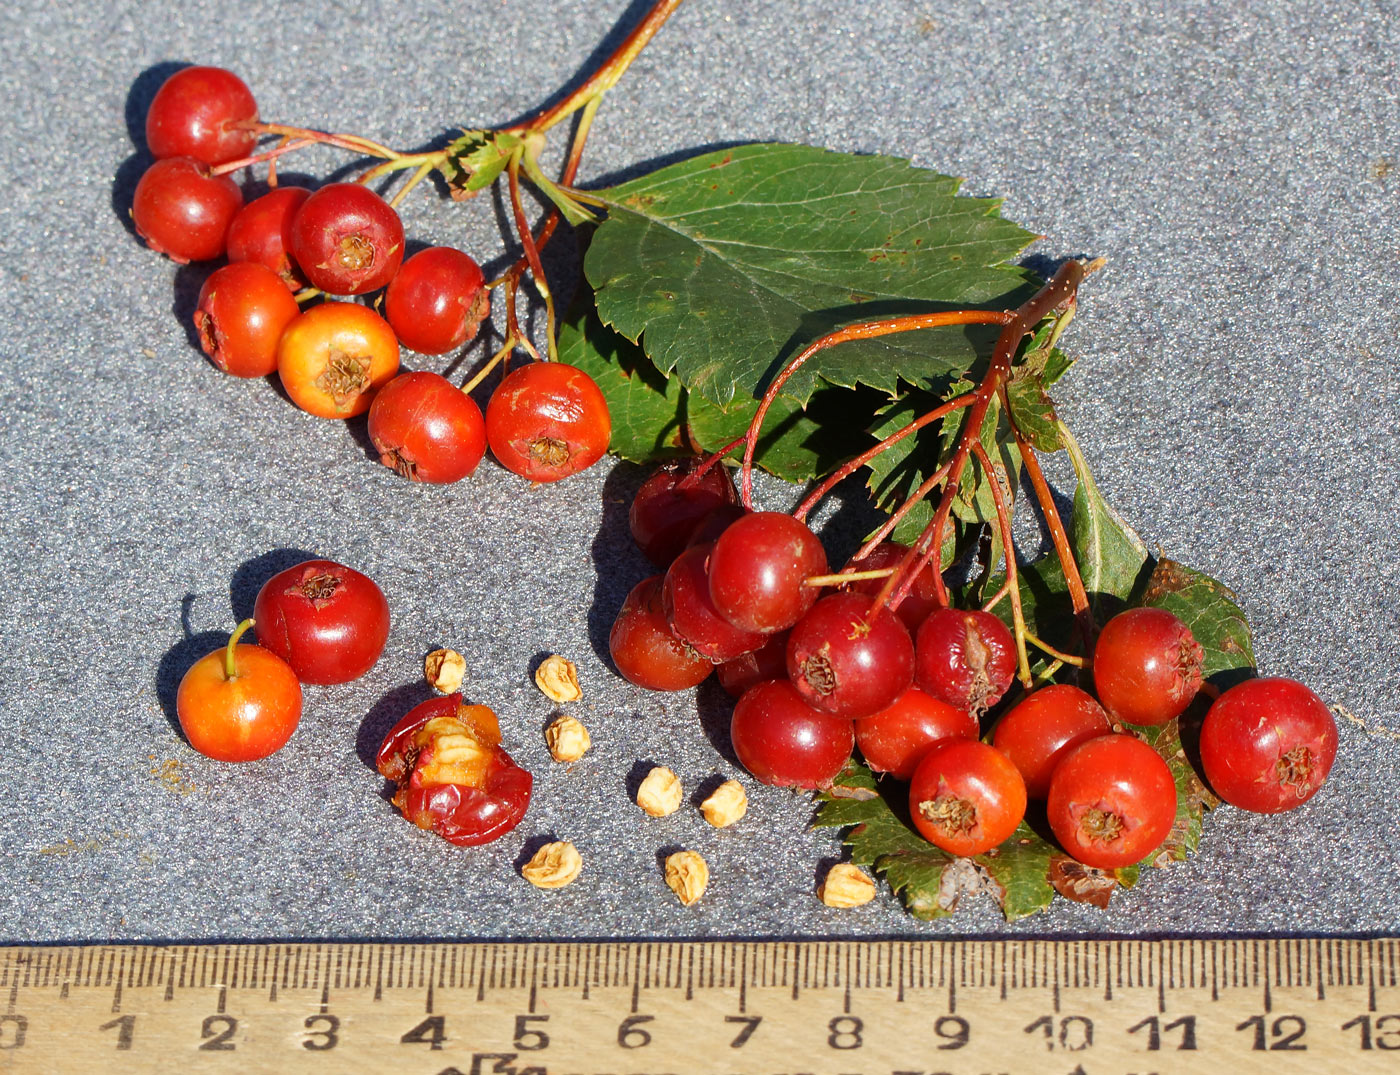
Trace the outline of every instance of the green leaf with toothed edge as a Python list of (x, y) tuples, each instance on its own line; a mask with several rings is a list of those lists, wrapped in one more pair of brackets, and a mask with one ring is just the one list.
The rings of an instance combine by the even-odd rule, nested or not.
[[(602, 390), (612, 416), (611, 452), (636, 463), (688, 453), (690, 444), (703, 451), (715, 451), (743, 435), (757, 407), (756, 400), (736, 401), (728, 408), (720, 408), (661, 374), (638, 346), (604, 325), (590, 305), (576, 304), (559, 330), (560, 359), (589, 373)], [(853, 391), (826, 386), (815, 392), (805, 408), (781, 395), (767, 413), (755, 460), (764, 470), (791, 481), (805, 481), (835, 466), (865, 446), (861, 414), (871, 415), (884, 398), (869, 390)]]
[[(801, 348), (839, 326), (896, 315), (972, 307), (1007, 309), (1029, 297), (1036, 283), (1030, 271), (1007, 265), (1035, 236), (998, 216), (996, 201), (957, 196), (958, 181), (890, 157), (843, 154), (801, 145), (755, 144), (704, 154), (598, 192), (610, 211), (591, 241), (584, 268), (604, 321), (643, 347), (656, 366), (719, 406), (750, 397)], [(899, 381), (939, 386), (986, 359), (996, 338), (995, 326), (965, 326), (915, 332), (841, 344), (818, 354), (788, 382), (784, 392), (804, 402), (822, 379), (847, 388), (861, 383), (894, 394)]]

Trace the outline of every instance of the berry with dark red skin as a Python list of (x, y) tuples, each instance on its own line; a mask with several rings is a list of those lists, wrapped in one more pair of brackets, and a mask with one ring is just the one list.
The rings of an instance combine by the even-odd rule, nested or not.
[(672, 631), (701, 655), (715, 663), (726, 661), (757, 649), (767, 640), (762, 633), (744, 631), (733, 626), (715, 609), (709, 593), (707, 566), (711, 545), (689, 547), (675, 559), (665, 574), (662, 592), (664, 614)]
[(644, 555), (657, 567), (666, 568), (683, 549), (699, 522), (718, 507), (737, 504), (738, 496), (728, 472), (722, 464), (715, 463), (697, 477), (697, 471), (704, 461), (696, 456), (666, 462), (641, 485), (633, 499), (629, 514), (631, 534)]
[(1112, 731), (1112, 723), (1103, 708), (1086, 692), (1067, 684), (1053, 684), (1035, 691), (1009, 711), (998, 721), (993, 737), (993, 744), (1010, 758), (1025, 779), (1029, 798), (1040, 800), (1047, 796), (1052, 773), (1059, 760), (1080, 743)]
[[(931, 612), (940, 607), (933, 564), (929, 563), (915, 578), (913, 585), (896, 610), (913, 636)], [(909, 546), (891, 541), (882, 541), (864, 559), (848, 561), (842, 571), (869, 571), (889, 568), (896, 569), (910, 551)], [(888, 580), (882, 578), (855, 581), (844, 584), (841, 589), (876, 596)]]
[(332, 183), (312, 193), (297, 211), (292, 221), (291, 252), (303, 274), (312, 285), (334, 295), (359, 295), (387, 285), (400, 267), (404, 251), (404, 230), (398, 214), (382, 197), (359, 183)]
[(819, 597), (818, 587), (805, 585), (806, 578), (828, 573), (828, 562), (822, 543), (805, 523), (783, 512), (751, 512), (734, 521), (717, 540), (711, 554), (709, 570), (711, 596), (718, 611), (735, 626), (748, 630), (771, 633), (789, 628), (805, 615)]
[(137, 232), (150, 248), (181, 264), (217, 258), (225, 252), (227, 234), (232, 220), (243, 204), (242, 192), (229, 176), (211, 176), (206, 166), (187, 156), (156, 161), (139, 179), (133, 198), (132, 219)]
[(1074, 747), (1059, 763), (1052, 774), (1047, 802), (1047, 815), (1054, 835), (1066, 852), (1077, 861), (1099, 869), (1113, 869), (1137, 863), (1157, 849), (1168, 836), (1176, 817), (1177, 797), (1175, 782), (1163, 757), (1145, 743), (1127, 734), (1111, 734), (1090, 739)]
[(408, 820), (458, 846), (474, 846), (492, 841), (508, 833), (524, 818), (532, 793), (532, 776), (500, 748), (499, 723), (493, 711), (484, 705), (463, 705), (460, 693), (425, 701), (408, 712), (385, 737), (375, 761), (380, 774), (397, 785), (392, 800)]
[(943, 608), (930, 613), (919, 628), (916, 640), (916, 682), (927, 693), (957, 707), (979, 715), (1001, 698), (1012, 682), (1016, 668), (1016, 653), (1014, 639), (1005, 624), (993, 614), (978, 610), (960, 610)]
[(849, 759), (854, 741), (851, 721), (811, 708), (786, 679), (758, 683), (743, 694), (734, 708), (730, 730), (731, 742), (742, 764), (757, 780), (770, 785), (805, 788), (828, 788)]
[(1009, 839), (1024, 817), (1027, 799), (1024, 783), (1014, 764), (996, 749), (975, 739), (950, 739), (931, 747), (919, 762), (911, 778), (909, 800), (912, 823), (924, 837), (949, 854), (966, 857), (985, 853)]
[(489, 400), (485, 413), (488, 442), (495, 458), (509, 470), (535, 482), (553, 482), (578, 472), (598, 461), (607, 450), (611, 434), (610, 415), (605, 397), (588, 373), (562, 362), (535, 362), (512, 370), (499, 384)]
[(731, 524), (749, 512), (740, 503), (720, 505), (709, 512), (698, 521), (685, 543), (685, 548), (702, 544), (711, 544), (717, 540)]
[(872, 769), (886, 773), (899, 780), (910, 780), (918, 763), (933, 745), (947, 739), (976, 739), (979, 734), (979, 722), (968, 713), (930, 696), (918, 688), (910, 686), (888, 707), (874, 714), (857, 719), (854, 724), (856, 744)]
[(787, 676), (786, 652), (789, 632), (781, 632), (770, 636), (759, 649), (738, 656), (716, 666), (716, 674), (721, 686), (731, 697), (738, 698), (750, 687), (758, 683)]
[(1200, 736), (1200, 754), (1207, 781), (1221, 798), (1241, 809), (1271, 814), (1296, 808), (1311, 798), (1327, 779), (1335, 757), (1337, 738), (1335, 721), (1327, 707), (1308, 687), (1291, 679), (1278, 677), (1247, 680), (1227, 690), (1213, 703), (1204, 720)]
[(253, 200), (241, 208), (231, 222), (227, 237), (227, 254), (231, 262), (256, 262), (274, 271), (290, 291), (298, 291), (307, 284), (290, 253), (292, 220), (311, 192), (304, 187), (283, 186)]
[(432, 247), (420, 251), (406, 260), (389, 283), (385, 298), (385, 315), (403, 345), (422, 354), (439, 355), (454, 350), (475, 337), (480, 324), (490, 311), (490, 298), (481, 269), (467, 254), (450, 247)]
[(361, 676), (377, 662), (389, 633), (389, 608), (382, 592), (371, 579), (359, 572), (329, 560), (310, 560), (276, 574), (263, 585), (255, 599), (254, 612), (260, 643), (288, 663), (302, 683), (332, 684), (349, 682)]
[(257, 138), (256, 131), (239, 128), (240, 123), (256, 122), (258, 115), (255, 99), (245, 83), (229, 70), (208, 66), (196, 66), (182, 69), (169, 77), (156, 92), (147, 114), (145, 131), (148, 148), (155, 158), (189, 157), (208, 165), (217, 165), (240, 159), (250, 154)]
[(471, 474), (485, 454), (485, 431), (480, 409), (473, 399), (439, 374), (423, 371), (399, 374), (378, 390), (368, 411), (368, 433), (382, 463), (411, 481), (440, 484), (455, 482)]
[(791, 630), (787, 650), (788, 675), (797, 691), (812, 707), (851, 719), (868, 716), (891, 705), (912, 683), (914, 671), (914, 645), (900, 618), (883, 608), (873, 609), (870, 597), (861, 594), (835, 593), (821, 599)]
[(283, 330), (301, 312), (295, 299), (273, 271), (257, 263), (231, 263), (216, 270), (201, 287), (193, 320), (203, 350), (219, 369), (236, 376), (248, 378), (267, 376), (277, 369), (277, 348)]
[(1131, 724), (1160, 725), (1182, 713), (1194, 698), (1202, 683), (1204, 652), (1184, 623), (1171, 613), (1159, 608), (1133, 608), (1119, 614), (1106, 623), (1095, 645), (1093, 664), (1095, 688), (1102, 705), (1116, 718)]
[(630, 682), (650, 690), (677, 691), (694, 687), (707, 678), (715, 665), (671, 632), (665, 616), (662, 599), (663, 576), (657, 575), (641, 581), (629, 594), (614, 622), (609, 635), (610, 655), (619, 673)]

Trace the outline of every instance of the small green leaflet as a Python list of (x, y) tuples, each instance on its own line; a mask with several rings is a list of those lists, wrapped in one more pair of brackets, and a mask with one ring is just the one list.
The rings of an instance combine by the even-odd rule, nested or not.
[[(655, 365), (719, 406), (753, 395), (797, 350), (839, 326), (900, 314), (969, 307), (1011, 308), (1034, 290), (1032, 273), (1006, 264), (1035, 237), (996, 214), (996, 201), (956, 196), (958, 181), (889, 157), (842, 154), (802, 145), (755, 144), (702, 155), (595, 193), (609, 205), (608, 216), (594, 235), (584, 263), (603, 321), (643, 347)], [(783, 390), (797, 402), (806, 401), (821, 379), (848, 388), (862, 383), (893, 395), (901, 378), (912, 385), (956, 377), (991, 351), (994, 327), (931, 330), (843, 344), (818, 354)]]

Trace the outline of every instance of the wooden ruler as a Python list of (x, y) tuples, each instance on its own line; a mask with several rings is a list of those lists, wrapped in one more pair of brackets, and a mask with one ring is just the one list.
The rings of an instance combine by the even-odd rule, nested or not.
[(447, 944), (303, 943), (196, 946), (104, 946), (0, 949), (0, 1072), (387, 1072), (429, 1075), (619, 1075), (648, 1073), (1013, 1075), (1167, 1075), (1171, 1073), (1400, 1073), (1400, 939), (1041, 940)]

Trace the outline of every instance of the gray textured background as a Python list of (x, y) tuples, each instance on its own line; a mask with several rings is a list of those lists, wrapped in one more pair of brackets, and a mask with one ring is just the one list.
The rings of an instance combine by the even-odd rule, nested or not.
[[(718, 691), (663, 697), (632, 689), (608, 670), (605, 632), (627, 589), (647, 571), (626, 537), (625, 508), (641, 470), (606, 464), (557, 486), (531, 490), (490, 462), (455, 488), (412, 487), (366, 457), (364, 430), (303, 415), (273, 385), (219, 376), (192, 346), (186, 323), (204, 270), (178, 268), (141, 247), (124, 221), (144, 155), (140, 117), (161, 78), (183, 61), (232, 66), (255, 90), (264, 116), (420, 147), (451, 126), (505, 123), (550, 98), (645, 10), (624, 0), (439, 3), (47, 5), (26, 0), (0, 14), (6, 191), (0, 202), (0, 542), (6, 565), (0, 620), (0, 941), (327, 937), (543, 937), (997, 933), (1006, 928), (986, 898), (939, 925), (918, 924), (887, 898), (856, 912), (830, 912), (812, 897), (818, 869), (839, 853), (834, 835), (807, 832), (807, 800), (751, 784), (751, 815), (733, 831), (711, 831), (693, 810), (649, 821), (628, 800), (629, 777), (640, 762), (669, 763), (691, 789), (734, 770), (709, 740), (726, 719)], [(1066, 344), (1080, 362), (1056, 392), (1111, 502), (1154, 544), (1240, 592), (1265, 672), (1294, 674), (1377, 729), (1400, 728), (1396, 422), (1399, 417), (1400, 8), (1393, 2), (976, 3), (688, 0), (604, 105), (581, 175), (593, 183), (655, 159), (730, 140), (775, 139), (894, 154), (965, 178), (968, 192), (1005, 198), (1005, 214), (1043, 236), (1032, 256), (1104, 255), (1110, 264), (1088, 284)], [(1400, 744), (1344, 722), (1333, 782), (1308, 806), (1280, 819), (1220, 809), (1194, 862), (1151, 874), (1104, 913), (1065, 903), (1014, 928), (1026, 932), (1369, 931), (1396, 929)], [(234, 768), (195, 755), (173, 727), (173, 688), (193, 658), (220, 644), (272, 571), (313, 552), (354, 564), (382, 583), (395, 617), (386, 655), (360, 683), (307, 690), (304, 722), (289, 747), (265, 762)], [(445, 643), (467, 655), (470, 696), (499, 709), (511, 750), (537, 774), (535, 805), (514, 835), (484, 849), (459, 851), (399, 820), (366, 759), (391, 721), (428, 692), (418, 682), (422, 654)], [(554, 650), (579, 661), (596, 750), (570, 771), (549, 761), (540, 734), (551, 710), (527, 679), (533, 658)], [(464, 245), (498, 269), (504, 262), (491, 200), (452, 206), (423, 191), (406, 213), (411, 239)], [(573, 838), (587, 861), (582, 880), (561, 894), (536, 893), (515, 872), (527, 841)], [(662, 887), (657, 856), (678, 845), (701, 850), (714, 871), (710, 894), (686, 910)], [(343, 158), (309, 155), (288, 168), (324, 176)], [(793, 495), (769, 482), (763, 495), (776, 506)]]

